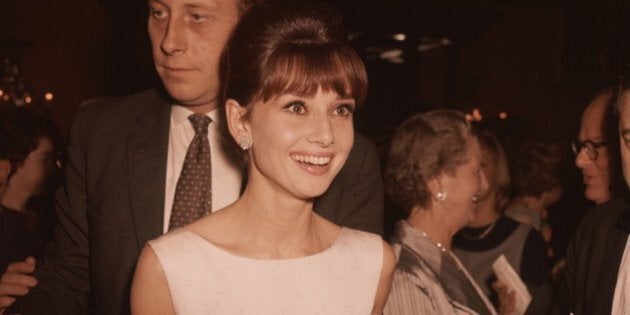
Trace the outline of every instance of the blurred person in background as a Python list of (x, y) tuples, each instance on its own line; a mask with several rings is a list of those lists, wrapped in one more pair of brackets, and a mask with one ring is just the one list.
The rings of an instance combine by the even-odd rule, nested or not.
[(8, 263), (24, 259), (28, 255), (38, 255), (44, 245), (50, 237), (50, 228), (53, 224), (52, 205), (50, 197), (53, 187), (52, 183), (57, 169), (56, 159), (60, 141), (60, 137), (53, 123), (46, 117), (28, 108), (22, 107), (8, 107), (0, 110), (0, 270), (4, 271)]
[(507, 158), (501, 144), (495, 135), (489, 131), (483, 130), (476, 133), (482, 150), (481, 169), (487, 180), (488, 184), (487, 189), (480, 192), (474, 219), (464, 228), (457, 233), (453, 240), (453, 251), (467, 269), (483, 291), (494, 303), (498, 303), (497, 296), (490, 286), (496, 279), (491, 265), (503, 254), (526, 285), (533, 298), (528, 309), (528, 314), (545, 314), (549, 308), (551, 291), (549, 275), (550, 262), (546, 254), (547, 247), (540, 233), (530, 225), (520, 223), (502, 214), (510, 198), (511, 186)]
[(547, 221), (548, 207), (557, 202), (562, 196), (563, 188), (560, 177), (564, 156), (562, 148), (559, 143), (550, 140), (534, 139), (529, 139), (522, 142), (515, 151), (510, 163), (510, 172), (512, 180), (512, 188), (514, 192), (514, 197), (509, 203), (504, 214), (518, 222), (531, 225), (541, 233), (548, 245), (548, 256), (553, 257), (554, 254), (550, 246), (552, 231)]

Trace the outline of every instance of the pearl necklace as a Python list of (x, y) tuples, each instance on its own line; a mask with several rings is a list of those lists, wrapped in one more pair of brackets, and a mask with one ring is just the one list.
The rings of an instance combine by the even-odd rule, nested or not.
[(428, 234), (419, 228), (417, 227), (415, 227), (420, 233), (422, 236), (434, 244), (442, 253), (446, 253), (449, 252), (449, 248), (448, 250), (442, 243), (434, 241)]

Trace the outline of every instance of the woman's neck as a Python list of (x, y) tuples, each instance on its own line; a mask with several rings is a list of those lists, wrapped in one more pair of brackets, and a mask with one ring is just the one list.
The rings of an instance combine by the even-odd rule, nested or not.
[(249, 243), (247, 247), (252, 248), (258, 252), (257, 256), (264, 256), (263, 258), (279, 259), (300, 257), (317, 253), (329, 246), (329, 239), (322, 237), (320, 228), (322, 219), (313, 212), (313, 199), (302, 200), (286, 194), (274, 193), (269, 190), (248, 186), (239, 200), (229, 207), (231, 226), (235, 227), (238, 231), (239, 238)]
[(427, 234), (428, 238), (432, 240), (433, 242), (438, 243), (444, 248), (450, 250), (453, 236), (457, 231), (453, 231), (442, 217), (436, 213), (436, 211), (429, 209), (424, 209), (416, 207), (417, 208), (412, 209), (408, 218), (407, 217), (407, 222), (412, 226)]

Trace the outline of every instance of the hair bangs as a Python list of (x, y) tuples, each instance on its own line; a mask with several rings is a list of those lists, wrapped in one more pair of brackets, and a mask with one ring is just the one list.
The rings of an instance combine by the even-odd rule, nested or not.
[(332, 43), (324, 45), (310, 44), (299, 44), (291, 43), (278, 48), (269, 58), (262, 70), (263, 75), (260, 90), (260, 97), (264, 102), (275, 96), (289, 93), (306, 96), (314, 96), (320, 88), (325, 92), (334, 92), (343, 98), (353, 98), (358, 106), (362, 105), (365, 100), (367, 92), (367, 77), (365, 69), (359, 57), (354, 50), (346, 46)]

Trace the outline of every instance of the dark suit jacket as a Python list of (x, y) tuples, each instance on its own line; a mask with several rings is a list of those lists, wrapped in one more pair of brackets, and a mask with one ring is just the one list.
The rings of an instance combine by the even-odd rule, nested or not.
[(561, 314), (572, 312), (577, 315), (588, 314), (610, 314), (617, 280), (617, 276), (628, 237), (628, 230), (630, 230), (630, 206), (620, 199), (614, 199), (589, 210), (584, 217), (580, 226), (567, 250), (565, 276), (562, 290), (560, 295), (561, 309)]
[(29, 255), (35, 256), (39, 254), (46, 243), (43, 236), (37, 228), (37, 218), (34, 213), (23, 211), (15, 211), (0, 204), (0, 272), (4, 272), (8, 264), (12, 262), (22, 260)]
[[(93, 100), (80, 107), (70, 129), (67, 150), (67, 161), (64, 186), (56, 195), (56, 210), (59, 222), (54, 238), (37, 267), (38, 284), (26, 297), (18, 299), (10, 311), (25, 314), (85, 314), (89, 310), (97, 314), (125, 314), (129, 312), (130, 286), (137, 258), (146, 241), (162, 235), (164, 198), (170, 115), (170, 106), (157, 92), (149, 91), (126, 97)], [(316, 211), (338, 224), (382, 234), (383, 214), (383, 191), (377, 154), (374, 146), (361, 136), (357, 136), (348, 161), (327, 192), (316, 201)]]

